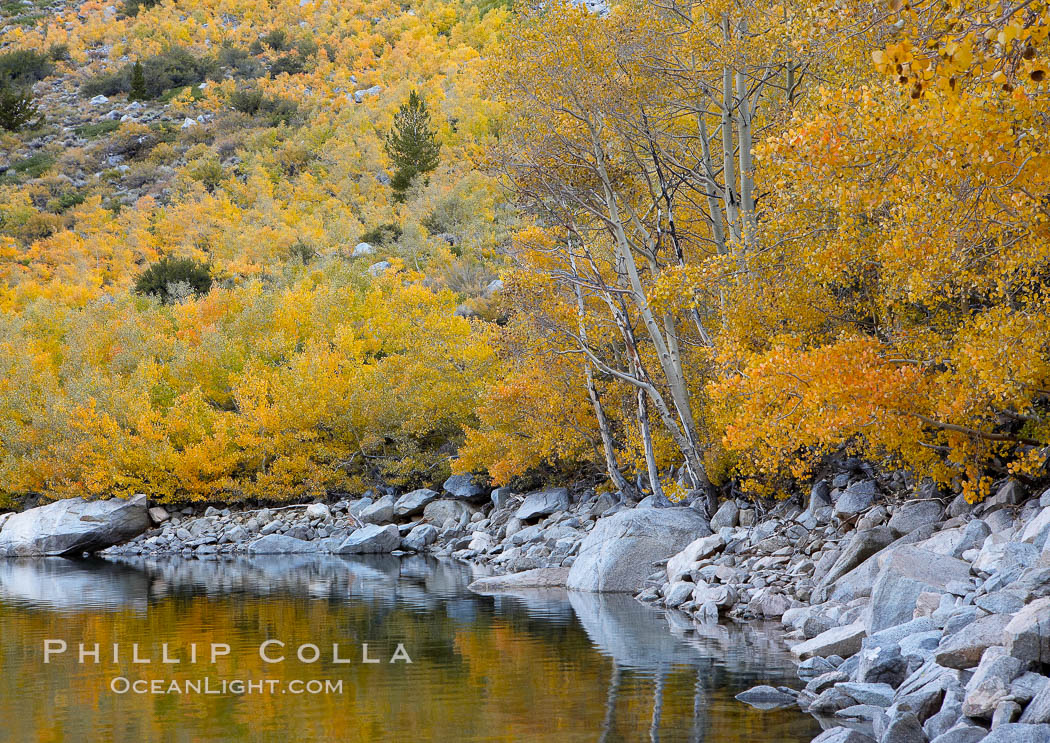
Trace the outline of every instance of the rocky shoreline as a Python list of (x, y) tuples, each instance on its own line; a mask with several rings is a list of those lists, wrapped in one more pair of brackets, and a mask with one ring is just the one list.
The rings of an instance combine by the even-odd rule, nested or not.
[(762, 514), (760, 504), (727, 499), (709, 519), (701, 499), (682, 505), (626, 502), (616, 494), (554, 488), (527, 494), (487, 489), (467, 476), (450, 477), (441, 490), (373, 493), (359, 499), (247, 510), (214, 507), (150, 508), (144, 495), (128, 501), (63, 501), (0, 518), (0, 556), (92, 553), (116, 556), (178, 555), (208, 560), (228, 555), (335, 554), (420, 552), (488, 565), (501, 574), (472, 584), (479, 593), (563, 585), (572, 590), (628, 593), (665, 610), (676, 628), (697, 631), (722, 617), (779, 619), (790, 631), (801, 689), (756, 687), (739, 698), (761, 708), (795, 705), (819, 718), (826, 729), (819, 743), (945, 743), (1050, 741), (1050, 490), (1037, 497), (1009, 480), (979, 506), (941, 496), (930, 487), (902, 493), (899, 480), (877, 480), (869, 470), (858, 469), (816, 482), (806, 503), (786, 499)]

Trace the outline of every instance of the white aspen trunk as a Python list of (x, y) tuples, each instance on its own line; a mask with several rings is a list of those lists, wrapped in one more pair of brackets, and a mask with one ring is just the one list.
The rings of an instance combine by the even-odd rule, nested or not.
[[(686, 456), (687, 468), (691, 465), (689, 458), (690, 444), (671, 411), (670, 407), (664, 398), (648, 379), (641, 361), (637, 346), (637, 340), (630, 326), (623, 308), (619, 307), (607, 293), (603, 293), (603, 297), (607, 304), (624, 341), (628, 359), (628, 366), (633, 374), (627, 374), (605, 367), (606, 371), (646, 391), (648, 398), (654, 405), (662, 423), (671, 436), (679, 450)], [(705, 488), (709, 485), (701, 463), (697, 459), (697, 465), (703, 479), (694, 484)]]
[[(608, 419), (605, 413), (593, 379), (592, 362), (585, 357), (585, 380), (589, 398), (594, 409), (602, 442), (607, 474), (616, 488), (625, 494), (631, 492), (631, 487), (620, 470), (618, 465), (614, 441)], [(588, 344), (586, 325), (584, 321), (584, 304), (582, 290), (579, 283), (573, 283), (577, 301), (578, 329), (582, 345)], [(576, 261), (569, 248), (570, 263), (574, 276), (578, 278)]]
[[(723, 153), (723, 191), (730, 234), (736, 252), (742, 243), (742, 232), (739, 216), (735, 164), (735, 151), (733, 139), (733, 113), (734, 109), (733, 82), (733, 71), (727, 64), (723, 69), (723, 85), (721, 111), (721, 128)], [(722, 21), (724, 39), (728, 48), (731, 39), (731, 34), (728, 15), (724, 15)]]
[(648, 418), (648, 409), (646, 401), (646, 391), (639, 387), (637, 391), (639, 429), (642, 439), (648, 475), (653, 495), (658, 499), (664, 497), (655, 455)]
[(701, 156), (707, 182), (706, 188), (710, 220), (710, 234), (719, 254), (724, 255), (728, 253), (723, 222), (724, 218), (722, 208), (715, 191), (718, 187), (711, 153), (710, 140), (703, 112), (698, 112), (697, 117), (701, 146)]
[(753, 191), (752, 132), (752, 119), (745, 75), (741, 72), (737, 72), (737, 131), (740, 172), (740, 205), (742, 222), (743, 246), (745, 252), (753, 242), (757, 226), (755, 214)]
[(638, 271), (631, 246), (625, 231), (614, 192), (604, 164), (604, 155), (596, 135), (592, 130), (592, 142), (596, 159), (598, 174), (602, 182), (608, 216), (614, 230), (617, 253), (625, 270), (631, 290), (631, 295), (656, 350), (658, 359), (671, 394), (671, 398), (679, 417), (686, 443), (683, 451), (694, 486), (706, 487), (708, 482), (701, 460), (685, 376), (679, 359), (673, 356), (663, 332), (648, 302)]

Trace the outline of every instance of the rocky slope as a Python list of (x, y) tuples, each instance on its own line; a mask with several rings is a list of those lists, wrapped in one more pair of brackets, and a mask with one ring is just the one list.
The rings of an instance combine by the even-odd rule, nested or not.
[(713, 535), (699, 538), (667, 562), (664, 574), (655, 577), (639, 598), (688, 614), (697, 622), (714, 621), (719, 614), (777, 616), (792, 630), (802, 689), (756, 688), (741, 698), (764, 707), (793, 703), (819, 717), (829, 728), (819, 739), (822, 743), (968, 743), (972, 741), (1050, 741), (1050, 507), (1050, 491), (1030, 499), (1016, 482), (1008, 482), (977, 508), (958, 498), (946, 504), (929, 491), (898, 503), (884, 502), (873, 479), (816, 484), (805, 510), (786, 502), (758, 525), (741, 526), (736, 504), (726, 502), (712, 520)]

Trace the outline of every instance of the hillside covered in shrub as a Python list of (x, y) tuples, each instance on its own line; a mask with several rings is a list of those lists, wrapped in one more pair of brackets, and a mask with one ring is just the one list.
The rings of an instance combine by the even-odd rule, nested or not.
[(857, 456), (980, 500), (998, 478), (1044, 479), (1050, 442), (1050, 112), (1046, 81), (1050, 16), (1045, 4), (989, 2), (613, 3), (608, 9), (553, 2), (540, 8), (462, 1), (413, 3), (231, 0), (23, 5), (0, 35), (0, 493), (10, 497), (150, 493), (168, 501), (273, 499), (439, 482), (451, 472), (475, 472), (496, 482), (578, 479), (676, 499), (688, 493), (789, 494), (836, 458)]

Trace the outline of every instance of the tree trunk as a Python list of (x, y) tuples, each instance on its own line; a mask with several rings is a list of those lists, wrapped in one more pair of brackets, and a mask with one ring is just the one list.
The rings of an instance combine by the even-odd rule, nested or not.
[(667, 339), (648, 302), (638, 271), (630, 241), (627, 237), (613, 188), (604, 164), (604, 154), (596, 134), (592, 130), (592, 142), (595, 154), (598, 174), (603, 184), (604, 199), (610, 224), (614, 233), (617, 256), (626, 274), (631, 296), (653, 344), (684, 434), (684, 455), (692, 484), (698, 487), (707, 487), (708, 481), (702, 465), (689, 395), (684, 372), (677, 354), (672, 352)]
[[(603, 446), (607, 472), (614, 486), (629, 497), (631, 486), (621, 472), (618, 465), (614, 441), (608, 419), (605, 413), (593, 379), (592, 362), (585, 357), (584, 361), (585, 371), (585, 380), (589, 398), (594, 409)], [(574, 282), (577, 305), (578, 326), (581, 343), (586, 345), (588, 341), (586, 326), (584, 320), (584, 304), (582, 290), (578, 282)], [(575, 277), (579, 278), (575, 258), (570, 244), (568, 251), (571, 267)]]

